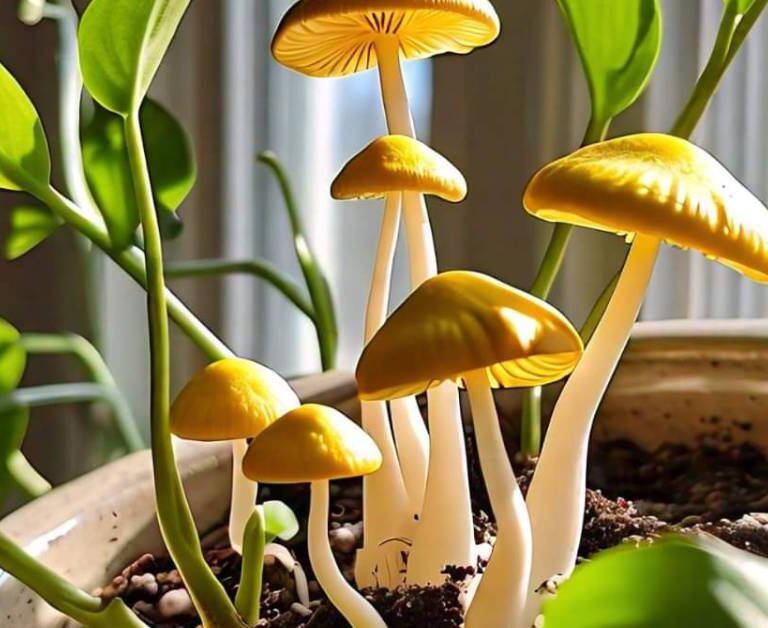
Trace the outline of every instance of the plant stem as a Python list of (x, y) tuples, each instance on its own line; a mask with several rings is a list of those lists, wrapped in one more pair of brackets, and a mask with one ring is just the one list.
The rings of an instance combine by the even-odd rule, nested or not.
[(145, 445), (139, 433), (128, 405), (124, 397), (114, 385), (106, 385), (98, 383), (64, 383), (17, 389), (5, 395), (0, 396), (0, 412), (20, 407), (37, 407), (70, 403), (103, 402), (110, 406), (113, 414), (116, 426), (124, 442), (131, 452), (143, 449)]
[(588, 344), (607, 307), (614, 292), (624, 265), (622, 262), (622, 266), (617, 272), (604, 289), (593, 306), (579, 332), (585, 347)]
[(0, 532), (0, 566), (39, 595), (58, 610), (86, 626), (96, 628), (145, 628), (145, 624), (117, 598), (105, 606), (101, 600), (84, 592), (68, 583), (52, 571), (30, 556), (15, 544), (10, 538)]
[(51, 484), (42, 476), (37, 471), (29, 462), (20, 450), (15, 450), (8, 458), (5, 463), (9, 476), (15, 485), (30, 499), (34, 499), (43, 495), (51, 490)]
[(143, 450), (145, 445), (130, 407), (117, 386), (111, 373), (101, 355), (91, 343), (83, 337), (75, 334), (49, 334), (23, 333), (20, 338), (20, 343), (29, 354), (71, 354), (81, 362), (91, 380), (110, 391), (104, 398), (113, 411), (115, 424), (123, 445), (128, 452)]
[(157, 514), (165, 543), (186, 585), (205, 627), (240, 627), (242, 624), (222, 585), (216, 578), (204, 560), (195, 524), (183, 488), (176, 464), (170, 429), (170, 357), (168, 315), (163, 270), (162, 245), (137, 110), (125, 118), (125, 136), (137, 204), (141, 220), (145, 246), (150, 350), (150, 376), (151, 442)]
[[(558, 222), (554, 227), (546, 250), (529, 293), (543, 300), (548, 300), (555, 281), (561, 269), (574, 226)], [(524, 389), (521, 413), (521, 454), (532, 456), (538, 455), (541, 445), (541, 391), (539, 387)], [(601, 141), (605, 138), (612, 118), (598, 118), (593, 115), (590, 120), (581, 145), (584, 146)]]
[(328, 282), (304, 234), (304, 229), (291, 184), (284, 166), (274, 153), (267, 151), (258, 155), (258, 160), (269, 168), (275, 177), (281, 190), (292, 231), (295, 251), (312, 303), (315, 315), (313, 319), (318, 339), (321, 361), (323, 371), (335, 368), (338, 334), (335, 310)]
[[(147, 289), (147, 274), (145, 268), (145, 254), (139, 249), (134, 247), (121, 251), (112, 250), (108, 234), (100, 216), (92, 215), (62, 195), (52, 187), (37, 189), (32, 185), (30, 189), (36, 197), (73, 228), (84, 235), (103, 251), (143, 288)], [(170, 317), (190, 339), (212, 361), (234, 356), (233, 352), (216, 336), (170, 291), (166, 289), (165, 296)]]
[(304, 295), (302, 290), (293, 280), (286, 276), (276, 267), (268, 261), (259, 259), (239, 260), (203, 259), (167, 264), (165, 268), (165, 279), (176, 279), (234, 274), (249, 274), (263, 279), (272, 285), (288, 299), (317, 326), (317, 322), (313, 305)]
[(265, 531), (264, 510), (262, 506), (257, 506), (252, 513), (248, 520), (243, 537), (243, 543), (241, 577), (235, 600), (235, 606), (242, 617), (250, 624), (256, 624), (260, 617), (260, 603), (262, 588), (263, 562), (265, 542)]

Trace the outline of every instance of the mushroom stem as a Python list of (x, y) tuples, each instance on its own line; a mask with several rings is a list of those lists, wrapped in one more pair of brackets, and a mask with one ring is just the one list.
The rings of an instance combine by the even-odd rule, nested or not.
[(308, 527), (308, 548), (310, 561), (318, 582), (330, 600), (354, 628), (386, 628), (386, 625), (374, 608), (346, 581), (335, 561), (328, 538), (329, 494), (329, 485), (327, 481), (314, 481), (311, 485), (311, 494)]
[[(409, 514), (409, 504), (408, 495), (391, 431), (385, 401), (361, 403), (361, 421), (363, 427), (375, 441), (382, 453), (383, 463), (379, 470), (363, 478), (363, 503), (364, 547), (357, 551), (355, 566), (355, 579), (359, 587), (374, 586), (394, 587), (402, 582), (404, 567), (400, 544), (391, 542), (392, 539), (411, 538), (413, 521)], [(399, 227), (401, 194), (389, 194), (386, 199), (384, 215), (380, 232), (365, 320), (365, 341), (369, 341), (386, 319), (390, 288), (391, 272)]]
[(228, 529), (231, 546), (237, 552), (242, 554), (243, 540), (246, 526), (255, 506), (258, 489), (258, 483), (247, 479), (242, 472), (242, 462), (248, 447), (247, 439), (237, 439), (232, 441), (232, 484), (230, 514)]
[(404, 135), (412, 138), (416, 136), (415, 129), (411, 113), (400, 62), (400, 54), (399, 41), (396, 36), (381, 36), (375, 43), (383, 102), (389, 133), (399, 135)]
[(410, 511), (414, 520), (420, 518), (426, 485), (429, 451), (429, 435), (415, 397), (411, 396), (390, 401), (390, 409), (392, 417), (392, 424), (403, 477), (410, 502)]
[(583, 356), (560, 394), (549, 424), (542, 451), (527, 497), (533, 535), (533, 558), (529, 598), (526, 613), (531, 624), (538, 614), (542, 598), (534, 591), (544, 582), (556, 575), (569, 576), (575, 565), (582, 528), (586, 486), (586, 465), (589, 437), (594, 416), (634, 325), (650, 280), (660, 244), (658, 238), (637, 234), (611, 300)]
[(503, 625), (512, 628), (523, 627), (522, 616), (527, 596), (532, 553), (531, 527), (525, 502), (517, 482), (505, 448), (496, 408), (486, 370), (477, 370), (466, 374), (465, 379), (474, 422), (478, 453), (483, 476), (498, 529), (497, 535), (489, 563), (481, 579), (467, 613), (464, 625), (468, 628), (478, 628)]

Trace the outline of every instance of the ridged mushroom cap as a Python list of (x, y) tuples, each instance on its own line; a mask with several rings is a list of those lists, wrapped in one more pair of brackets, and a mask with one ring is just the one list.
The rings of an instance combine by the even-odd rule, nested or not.
[(294, 391), (277, 373), (258, 363), (243, 358), (226, 358), (210, 364), (199, 371), (187, 382), (171, 406), (171, 432), (182, 438), (201, 441), (231, 440), (256, 436), (276, 419), (300, 404)]
[(356, 371), (359, 395), (362, 400), (391, 399), (419, 393), (446, 380), (459, 380), (469, 371), (485, 369), (492, 387), (523, 387), (541, 385), (561, 379), (573, 370), (583, 351), (581, 339), (567, 319), (557, 310), (543, 301), (483, 274), (467, 271), (452, 271), (439, 274), (420, 285), (392, 315), (364, 349)]
[(401, 135), (388, 135), (376, 139), (348, 162), (334, 180), (331, 187), (332, 197), (340, 200), (374, 198), (379, 198), (391, 193), (408, 191), (434, 195), (453, 202), (461, 201), (467, 193), (466, 181), (460, 171), (444, 157), (420, 141)]
[(343, 414), (332, 408), (316, 404), (307, 404), (290, 411), (271, 425), (252, 441), (243, 460), (243, 473), (251, 480), (270, 483), (298, 483), (356, 477), (376, 472), (382, 464), (382, 456), (376, 444), (368, 434)]
[(499, 19), (489, 0), (300, 0), (293, 5), (281, 20), (272, 42), (272, 53), (280, 63), (305, 74), (318, 77), (341, 76), (369, 69), (377, 64), (375, 45), (376, 39), (387, 35), (397, 37), (402, 55), (407, 59), (420, 59), (447, 52), (466, 53), (473, 49), (490, 43), (498, 36), (500, 28)]
[(545, 220), (569, 223), (624, 235), (630, 239), (637, 233), (653, 236), (680, 247), (695, 249), (757, 281), (768, 282), (768, 209), (710, 154), (688, 141), (664, 134), (637, 134), (610, 140), (586, 147), (547, 165), (534, 175), (524, 194), (524, 205), (528, 212)]

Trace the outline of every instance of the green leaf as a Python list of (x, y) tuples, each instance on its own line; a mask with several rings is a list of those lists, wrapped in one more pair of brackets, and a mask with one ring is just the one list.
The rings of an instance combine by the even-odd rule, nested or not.
[(765, 587), (768, 576), (768, 562), (719, 542), (692, 541), (675, 538), (661, 541), (640, 549), (624, 546), (603, 552), (594, 559), (577, 568), (570, 580), (563, 584), (555, 597), (544, 605), (545, 628), (748, 628), (768, 625), (768, 592)]
[(60, 219), (47, 209), (39, 206), (28, 206), (24, 205), (13, 208), (10, 213), (10, 223), (9, 232), (4, 245), (4, 251), (6, 259), (13, 260), (21, 257), (43, 241), (55, 231), (62, 223)]
[(606, 121), (622, 112), (635, 101), (646, 86), (658, 58), (661, 46), (661, 11), (657, 0), (557, 0), (565, 21), (572, 34), (584, 68), (591, 96), (593, 117), (601, 121)]
[(20, 342), (20, 335), (17, 329), (5, 320), (0, 318), (0, 394), (6, 394), (13, 391), (18, 385), (23, 375), (26, 362), (26, 352)]
[[(104, 216), (114, 246), (119, 249), (127, 247), (132, 241), (139, 222), (139, 214), (135, 199), (122, 118), (97, 105), (93, 115), (83, 127), (82, 134), (83, 163), (89, 187)], [(185, 130), (171, 113), (153, 100), (147, 98), (140, 108), (140, 121), (157, 208), (161, 214), (160, 220), (166, 234), (179, 234), (179, 217), (163, 219), (162, 213), (172, 214), (186, 197), (195, 182), (196, 168), (191, 142)]]
[(80, 64), (85, 85), (93, 97), (103, 106), (112, 111), (126, 116), (135, 112), (146, 94), (166, 51), (191, 0), (92, 0), (83, 14), (78, 35)]
[(8, 463), (14, 453), (20, 451), (22, 444), (27, 432), (29, 421), (29, 409), (25, 407), (19, 407), (0, 413), (0, 508), (8, 495), (14, 487), (15, 483)]
[(291, 539), (298, 533), (299, 525), (297, 518), (289, 506), (282, 502), (274, 500), (275, 501), (267, 501), (263, 504), (265, 527), (265, 536), (266, 542), (270, 542), (276, 537), (286, 541)]
[(754, 4), (755, 0), (723, 0), (725, 5), (735, 5), (737, 14), (742, 15), (746, 13), (751, 7)]
[(23, 190), (32, 193), (41, 188), (47, 188), (49, 184), (51, 165), (48, 147), (43, 128), (36, 110), (24, 91), (15, 79), (4, 67), (0, 64), (0, 188), (12, 190)]

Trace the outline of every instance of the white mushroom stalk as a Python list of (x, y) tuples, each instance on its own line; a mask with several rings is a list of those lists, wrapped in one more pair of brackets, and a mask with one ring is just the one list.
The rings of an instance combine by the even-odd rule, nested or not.
[[(408, 563), (407, 581), (421, 584), (441, 582), (444, 577), (441, 573), (447, 564), (474, 565), (476, 561), (466, 463), (466, 453), (457, 388), (449, 382), (428, 391), (430, 454), (424, 500)], [(410, 111), (400, 63), (400, 50), (397, 36), (383, 35), (375, 43), (383, 100), (390, 133), (415, 137), (415, 131)], [(403, 208), (411, 271), (412, 288), (415, 288), (438, 271), (431, 229), (423, 195), (407, 191), (403, 196)], [(403, 407), (396, 404), (393, 409)]]
[[(415, 523), (410, 514), (410, 502), (404, 479), (389, 424), (386, 401), (363, 401), (361, 405), (362, 426), (376, 442), (383, 455), (383, 464), (379, 470), (363, 478), (363, 495), (364, 547), (357, 551), (355, 566), (355, 578), (359, 587), (375, 586), (394, 587), (403, 581), (405, 566), (402, 561), (403, 539), (411, 539)], [(369, 341), (384, 322), (387, 314), (391, 280), (391, 270), (398, 236), (400, 215), (400, 193), (387, 194), (365, 319), (365, 342)]]
[(466, 628), (483, 628), (502, 625), (512, 628), (522, 628), (532, 625), (523, 623), (522, 616), (527, 599), (532, 547), (531, 528), (525, 501), (519, 488), (506, 451), (488, 376), (484, 369), (468, 373), (464, 377), (471, 407), (481, 468), (497, 527), (497, 535), (489, 563), (477, 587), (466, 615), (465, 624)]
[(586, 485), (586, 468), (589, 437), (595, 413), (625, 347), (641, 306), (652, 274), (660, 243), (656, 237), (637, 234), (611, 300), (584, 354), (560, 395), (552, 415), (541, 454), (527, 497), (533, 536), (533, 559), (525, 620), (531, 625), (538, 614), (543, 597), (534, 591), (544, 582), (554, 576), (569, 576), (575, 565), (582, 530)]
[(232, 479), (231, 500), (228, 532), (231, 546), (237, 553), (242, 554), (243, 539), (246, 525), (255, 507), (258, 490), (258, 483), (247, 479), (242, 472), (242, 460), (248, 448), (248, 443), (246, 439), (232, 440)]
[(312, 481), (311, 488), (310, 509), (308, 525), (308, 549), (311, 564), (318, 582), (332, 603), (354, 628), (386, 628), (386, 624), (372, 606), (346, 580), (336, 564), (329, 541), (328, 532), (329, 500), (329, 481)]

